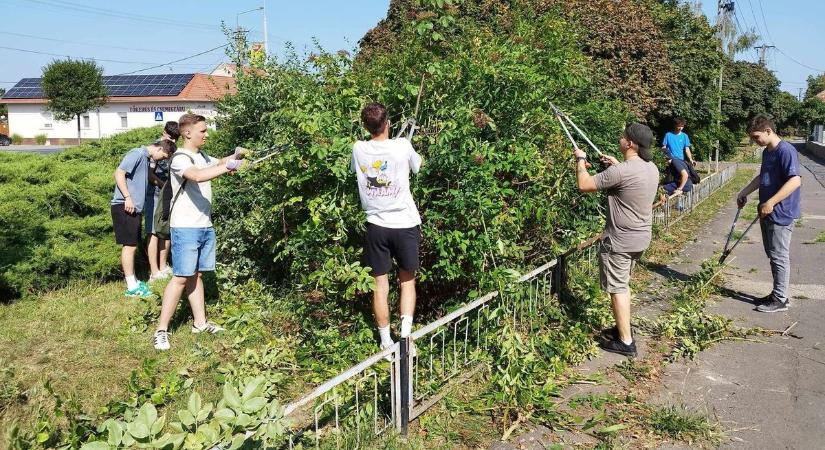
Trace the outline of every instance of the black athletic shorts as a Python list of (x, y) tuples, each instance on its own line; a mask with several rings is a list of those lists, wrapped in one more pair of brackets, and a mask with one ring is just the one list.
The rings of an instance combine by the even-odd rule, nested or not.
[(378, 276), (386, 274), (391, 270), (394, 258), (400, 269), (410, 272), (416, 271), (419, 266), (419, 249), (421, 238), (420, 226), (401, 229), (386, 228), (367, 222), (366, 236), (364, 246), (364, 263), (372, 269), (372, 276)]
[(126, 213), (124, 204), (111, 204), (111, 212), (116, 243), (120, 245), (131, 246), (138, 246), (140, 239), (140, 235), (142, 216), (139, 212), (131, 214)]

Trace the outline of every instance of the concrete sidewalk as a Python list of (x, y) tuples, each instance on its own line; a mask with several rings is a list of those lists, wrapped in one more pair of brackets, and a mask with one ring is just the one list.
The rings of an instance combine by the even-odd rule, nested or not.
[[(825, 229), (825, 188), (822, 184), (825, 165), (800, 154), (803, 171), (802, 204), (803, 216), (794, 230), (791, 253), (791, 308), (785, 313), (766, 314), (755, 311), (753, 300), (768, 294), (771, 289), (770, 266), (762, 248), (761, 235), (756, 226), (736, 249), (724, 274), (724, 290), (721, 296), (708, 304), (708, 311), (731, 318), (740, 326), (782, 330), (794, 324), (789, 336), (760, 337), (758, 342), (725, 342), (703, 352), (693, 361), (668, 366), (660, 392), (655, 396), (658, 403), (683, 404), (708, 411), (719, 419), (728, 432), (723, 448), (752, 449), (823, 449), (825, 444), (825, 243), (814, 242)], [(720, 251), (736, 210), (735, 201), (731, 198), (730, 204), (705, 226), (697, 241), (684, 252), (681, 263), (670, 266), (679, 273), (694, 273), (701, 261)], [(747, 222), (740, 219), (740, 229)]]
[[(803, 166), (802, 209), (803, 217), (794, 231), (792, 246), (791, 308), (785, 313), (766, 314), (755, 311), (754, 299), (767, 295), (772, 287), (769, 263), (763, 251), (760, 232), (756, 225), (728, 259), (729, 265), (724, 274), (723, 293), (708, 302), (708, 312), (730, 317), (738, 326), (782, 330), (795, 323), (788, 336), (760, 337), (757, 342), (741, 341), (720, 343), (698, 355), (695, 360), (666, 365), (662, 376), (646, 402), (661, 405), (682, 405), (701, 411), (706, 411), (722, 423), (727, 436), (721, 447), (740, 449), (825, 449), (825, 243), (813, 243), (825, 228), (825, 162), (800, 153), (800, 161)], [(652, 318), (670, 309), (668, 279), (682, 279), (697, 272), (702, 261), (720, 253), (737, 208), (732, 195), (728, 204), (693, 236), (685, 236), (689, 243), (678, 257), (653, 275), (652, 292), (640, 292), (634, 302), (636, 316)], [(552, 430), (536, 425), (533, 429), (509, 440), (492, 444), (489, 450), (542, 449), (560, 443), (565, 448), (591, 448), (599, 444), (598, 439), (586, 433)], [(560, 408), (564, 410), (566, 401), (575, 396), (604, 393), (624, 384), (623, 379), (614, 377), (605, 384), (567, 386), (561, 394)], [(576, 373), (585, 376), (608, 371), (626, 359), (618, 355), (602, 352), (599, 357), (576, 367)], [(673, 442), (663, 446), (668, 449), (690, 449), (695, 447), (688, 444)], [(646, 354), (648, 339), (640, 339), (640, 358)], [(740, 218), (738, 229), (743, 230), (748, 221)], [(805, 143), (794, 143), (799, 151)], [(757, 201), (754, 193), (750, 201)]]

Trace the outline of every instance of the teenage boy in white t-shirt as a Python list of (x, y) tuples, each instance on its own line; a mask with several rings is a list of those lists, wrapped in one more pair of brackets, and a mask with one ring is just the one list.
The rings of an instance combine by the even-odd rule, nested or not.
[(386, 108), (381, 103), (371, 103), (364, 107), (361, 113), (363, 125), (373, 137), (368, 141), (358, 141), (353, 146), (351, 169), (356, 173), (361, 204), (367, 215), (367, 229), (364, 247), (365, 261), (372, 271), (376, 286), (373, 295), (373, 309), (380, 337), (382, 349), (393, 345), (389, 324), (390, 314), (388, 304), (389, 283), (388, 276), (394, 258), (399, 268), (401, 327), (401, 338), (407, 337), (411, 333), (416, 300), (415, 283), (415, 273), (419, 266), (419, 248), (421, 237), (421, 219), (410, 191), (409, 172), (418, 173), (423, 160), (415, 151), (407, 139), (389, 139), (389, 125)]
[(200, 150), (208, 136), (205, 116), (185, 114), (179, 120), (179, 129), (183, 143), (170, 161), (170, 174), (172, 182), (173, 201), (170, 211), (171, 248), (173, 267), (173, 275), (164, 292), (159, 323), (153, 338), (154, 347), (158, 350), (169, 350), (168, 327), (182, 293), (186, 291), (194, 319), (191, 333), (216, 333), (224, 330), (206, 320), (204, 291), (201, 272), (215, 270), (215, 235), (211, 220), (212, 198), (211, 180), (221, 175), (237, 170), (242, 164), (240, 148), (236, 149), (234, 154), (218, 160), (211, 158)]

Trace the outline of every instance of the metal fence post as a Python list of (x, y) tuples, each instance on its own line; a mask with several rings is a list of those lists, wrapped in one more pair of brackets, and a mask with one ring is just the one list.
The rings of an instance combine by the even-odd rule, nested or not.
[(409, 353), (410, 337), (400, 338), (400, 356), (399, 360), (400, 374), (399, 380), (400, 388), (400, 431), (401, 436), (407, 436), (411, 405), (411, 393), (410, 362)]
[(567, 260), (567, 255), (562, 255), (557, 258), (557, 263), (552, 272), (552, 277), (553, 281), (551, 285), (551, 294), (557, 294), (560, 301), (562, 302), (567, 285), (567, 276), (566, 272)]

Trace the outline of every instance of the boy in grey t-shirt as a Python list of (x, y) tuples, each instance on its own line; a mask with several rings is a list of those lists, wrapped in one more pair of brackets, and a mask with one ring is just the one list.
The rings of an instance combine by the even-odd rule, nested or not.
[(650, 243), (652, 226), (652, 206), (658, 186), (658, 169), (651, 161), (653, 156), (650, 147), (654, 136), (646, 125), (635, 123), (626, 127), (619, 141), (619, 146), (624, 158), (621, 163), (613, 157), (603, 156), (601, 161), (609, 166), (606, 170), (594, 176), (589, 175), (586, 166), (586, 155), (581, 149), (575, 148), (577, 181), (580, 191), (585, 192), (605, 191), (608, 197), (608, 212), (605, 229), (600, 246), (600, 279), (602, 288), (610, 294), (616, 326), (606, 341), (601, 345), (604, 350), (634, 357), (637, 353), (630, 326), (630, 296), (629, 281), (632, 267)]
[(371, 103), (364, 107), (361, 114), (363, 125), (371, 134), (370, 141), (358, 141), (353, 146), (351, 169), (356, 173), (360, 199), (367, 216), (367, 231), (364, 246), (364, 258), (367, 265), (371, 267), (376, 286), (373, 296), (373, 309), (383, 349), (394, 344), (390, 334), (388, 298), (389, 288), (388, 274), (395, 258), (399, 268), (401, 329), (400, 337), (405, 338), (411, 333), (416, 299), (415, 284), (415, 273), (419, 266), (420, 225), (421, 219), (410, 191), (409, 174), (418, 172), (423, 161), (407, 139), (389, 139), (389, 125), (386, 108), (379, 103)]
[(148, 181), (148, 170), (150, 161), (159, 161), (167, 159), (176, 149), (175, 143), (167, 140), (159, 140), (149, 146), (132, 149), (124, 157), (114, 173), (114, 178), (116, 183), (110, 208), (113, 222), (113, 227), (117, 244), (122, 245), (121, 256), (121, 262), (127, 286), (124, 296), (143, 297), (151, 293), (147, 285), (143, 282), (137, 280), (134, 271), (134, 257), (140, 238), (141, 215), (144, 210)]

